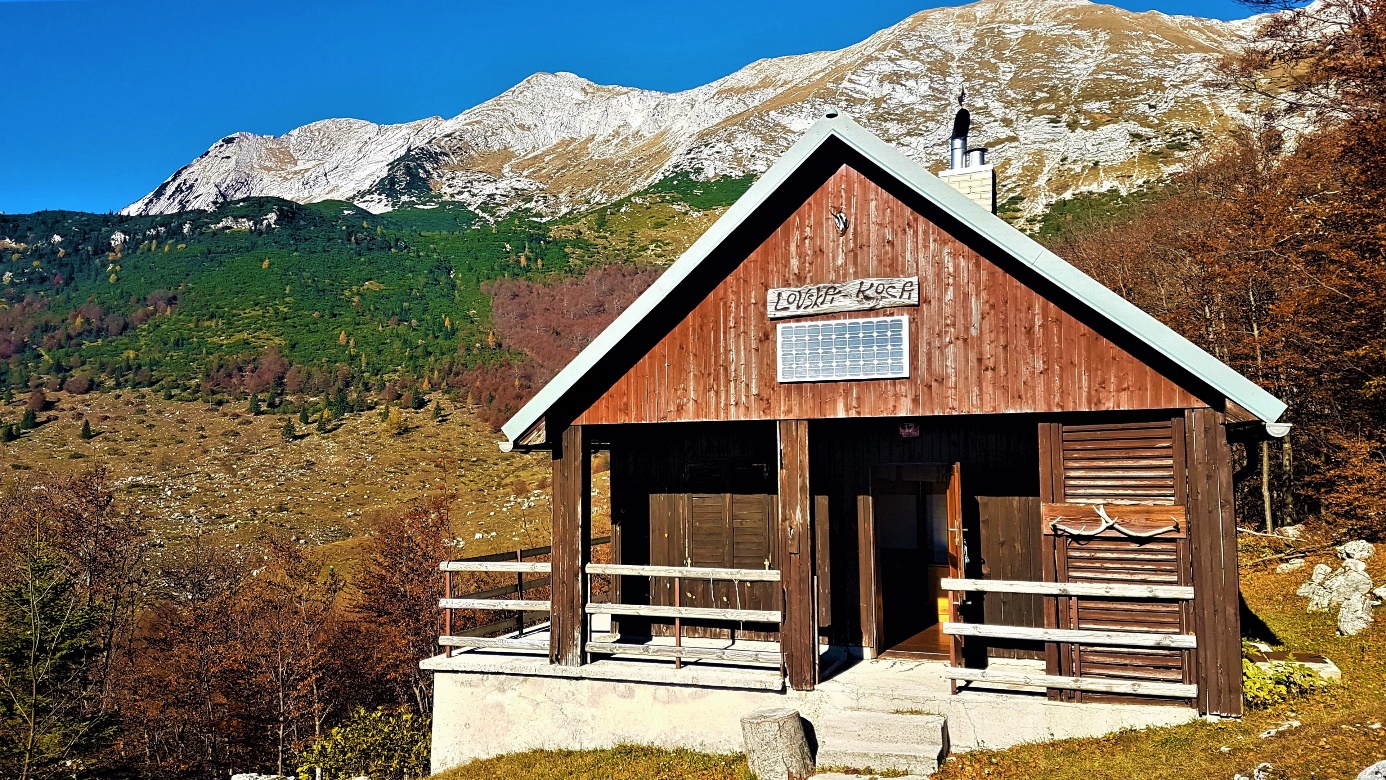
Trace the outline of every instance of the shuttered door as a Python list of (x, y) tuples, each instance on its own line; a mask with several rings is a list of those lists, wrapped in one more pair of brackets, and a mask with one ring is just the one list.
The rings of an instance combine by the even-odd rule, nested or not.
[[(1057, 570), (1061, 582), (1188, 585), (1188, 534), (1180, 532), (1150, 540), (1125, 539), (1113, 532), (1094, 538), (1059, 537)], [(1064, 651), (1064, 673), (1077, 676), (1192, 683), (1190, 651), (1078, 645), (1068, 645)], [(1096, 598), (1071, 598), (1066, 600), (1063, 627), (1070, 628), (1136, 632), (1187, 633), (1191, 624), (1186, 601), (1145, 599), (1130, 601)], [(1078, 696), (1081, 700), (1108, 701), (1124, 697), (1085, 693)]]
[(1175, 430), (1171, 419), (1153, 422), (1098, 425), (1062, 425), (1062, 502), (1082, 504), (1171, 504), (1177, 503)]
[[(1174, 420), (1101, 425), (1062, 426), (1062, 495), (1068, 505), (1104, 505), (1109, 515), (1120, 519), (1123, 506), (1133, 515), (1139, 506), (1154, 512), (1158, 507), (1182, 504), (1183, 496), (1175, 476), (1182, 472), (1182, 432)], [(1067, 582), (1191, 585), (1187, 523), (1177, 530), (1149, 539), (1129, 537), (1114, 530), (1092, 537), (1058, 534), (1054, 548), (1057, 580)], [(1174, 600), (1123, 600), (1093, 598), (1059, 599), (1060, 627), (1135, 632), (1190, 633), (1192, 624), (1189, 602)], [(1061, 671), (1067, 675), (1193, 683), (1191, 651), (1075, 645), (1061, 645)], [(1126, 697), (1103, 694), (1071, 692), (1068, 697), (1088, 701), (1151, 701), (1151, 697)], [(1170, 513), (1183, 518), (1182, 505)]]
[[(651, 562), (656, 565), (757, 569), (778, 568), (775, 528), (776, 506), (774, 495), (720, 493), (716, 494), (651, 494), (650, 499), (651, 537)], [(782, 599), (777, 583), (737, 583), (691, 579), (682, 579), (679, 603), (684, 606), (779, 610)], [(703, 626), (685, 620), (683, 632), (687, 636), (725, 637), (731, 635), (726, 623)], [(651, 591), (652, 604), (673, 605), (673, 579), (663, 578), (655, 581)], [(739, 638), (774, 640), (777, 636), (777, 627), (745, 624), (735, 632)], [(654, 634), (667, 633), (656, 625)]]

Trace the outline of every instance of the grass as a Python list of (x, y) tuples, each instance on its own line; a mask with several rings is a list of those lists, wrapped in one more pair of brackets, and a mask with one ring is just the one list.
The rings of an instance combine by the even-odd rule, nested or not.
[(471, 763), (434, 776), (434, 780), (567, 780), (753, 780), (743, 756), (701, 753), (689, 750), (669, 750), (640, 746), (623, 745), (612, 749), (580, 751), (540, 750), (507, 755)]

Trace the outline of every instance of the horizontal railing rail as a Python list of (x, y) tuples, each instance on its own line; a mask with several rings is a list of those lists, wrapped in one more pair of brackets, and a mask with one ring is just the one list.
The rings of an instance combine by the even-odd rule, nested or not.
[(1196, 636), (1189, 634), (1150, 632), (1114, 631), (1087, 629), (1065, 629), (944, 622), (941, 629), (945, 635), (1040, 641), (1091, 645), (1177, 649), (1194, 649), (1197, 645)]
[(1030, 686), (1100, 693), (1145, 695), (1179, 698), (1192, 698), (1197, 696), (1197, 684), (1158, 681), (1136, 680), (1123, 680), (1107, 678), (1073, 677), (987, 669), (947, 668), (944, 673), (945, 678), (970, 682), (983, 682), (1007, 685)]
[(1088, 582), (1053, 582), (951, 578), (943, 578), (940, 582), (942, 589), (952, 591), (1012, 593), (1055, 596), (1104, 597), (1131, 599), (1154, 599), (1193, 600), (1195, 590), (1190, 586), (1127, 584)]

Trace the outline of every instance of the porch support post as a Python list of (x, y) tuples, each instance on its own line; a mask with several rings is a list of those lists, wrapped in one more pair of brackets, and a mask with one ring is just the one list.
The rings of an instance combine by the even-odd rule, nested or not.
[(1187, 506), (1194, 589), (1193, 622), (1198, 641), (1195, 653), (1199, 712), (1234, 717), (1242, 715), (1239, 586), (1231, 449), (1219, 414), (1207, 407), (1185, 410), (1185, 443), (1188, 485)]
[(554, 443), (553, 457), (550, 652), (550, 663), (577, 667), (584, 664), (588, 622), (584, 611), (588, 598), (588, 581), (583, 569), (590, 560), (590, 463), (582, 426), (572, 424), (562, 429), (561, 438)]
[(784, 615), (780, 638), (789, 685), (796, 690), (813, 690), (818, 674), (817, 633), (814, 606), (812, 539), (810, 522), (812, 499), (809, 482), (808, 422), (804, 420), (783, 420), (778, 422), (779, 465), (778, 472), (778, 513), (780, 528), (782, 578), (784, 591)]

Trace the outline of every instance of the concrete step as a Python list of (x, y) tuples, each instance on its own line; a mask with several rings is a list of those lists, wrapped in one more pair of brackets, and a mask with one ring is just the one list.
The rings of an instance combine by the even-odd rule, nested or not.
[(864, 742), (843, 742), (830, 746), (820, 746), (816, 761), (817, 765), (829, 767), (892, 773), (903, 772), (919, 776), (928, 776), (938, 769), (942, 760), (939, 749), (933, 748), (917, 748), (888, 744)]
[(816, 762), (819, 766), (898, 772), (926, 775), (935, 771), (950, 749), (946, 719), (940, 716), (856, 711), (837, 711), (813, 725), (818, 747)]

